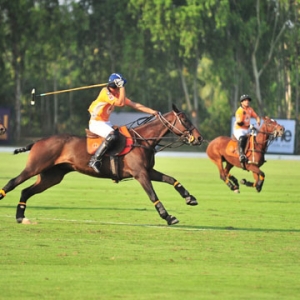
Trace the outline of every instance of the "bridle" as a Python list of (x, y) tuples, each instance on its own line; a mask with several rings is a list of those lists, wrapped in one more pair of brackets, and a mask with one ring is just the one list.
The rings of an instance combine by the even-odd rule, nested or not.
[(266, 147), (265, 150), (266, 153), (267, 149), (272, 142), (279, 136), (280, 132), (280, 130), (278, 130), (279, 125), (283, 130), (284, 132), (284, 127), (280, 125), (274, 120), (271, 119), (270, 121), (265, 121), (264, 123), (267, 128), (271, 126), (272, 126), (271, 130), (256, 130), (258, 135), (260, 133), (267, 136), (266, 140), (262, 143), (258, 143), (256, 139), (255, 144), (261, 145)]
[[(159, 152), (167, 148), (174, 148), (179, 147), (184, 144), (192, 145), (196, 138), (191, 132), (196, 128), (191, 122), (185, 122), (180, 116), (185, 114), (182, 112), (177, 112), (173, 111), (175, 119), (170, 122), (160, 113), (156, 114), (155, 117), (158, 121), (160, 121), (167, 130), (169, 132), (176, 136), (177, 140), (171, 138), (171, 142), (167, 142), (163, 144), (158, 143), (162, 140), (166, 141), (167, 139), (170, 140), (170, 137), (154, 136), (146, 138), (141, 135), (133, 126), (133, 124), (138, 124), (138, 126), (144, 125), (149, 123), (153, 121), (153, 116), (149, 117), (141, 118), (132, 123), (128, 127), (134, 132), (135, 136), (134, 140), (141, 140), (145, 142), (148, 146), (143, 145), (139, 143), (134, 143), (134, 146), (139, 147), (148, 148), (152, 149), (151, 144), (155, 141), (156, 145), (154, 149), (155, 152)], [(175, 125), (179, 123), (185, 129), (181, 130)], [(198, 139), (199, 145), (201, 145), (203, 138), (200, 136)]]
[[(160, 112), (157, 116), (158, 118), (165, 127), (176, 136), (179, 136), (179, 140), (180, 140), (182, 144), (192, 144), (195, 139), (194, 134), (193, 136), (192, 132), (195, 128), (195, 127), (192, 123), (188, 124), (182, 120), (183, 119), (179, 117), (185, 114), (181, 112), (176, 113), (174, 110), (173, 113), (174, 114), (176, 118), (174, 119), (173, 123), (169, 122)], [(178, 122), (185, 128), (184, 132), (176, 127), (177, 122)], [(200, 143), (201, 145), (202, 139), (202, 138), (201, 138)]]

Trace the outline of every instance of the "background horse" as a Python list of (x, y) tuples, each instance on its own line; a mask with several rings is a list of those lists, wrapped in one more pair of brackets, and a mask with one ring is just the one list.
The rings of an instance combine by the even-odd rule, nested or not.
[(3, 124), (0, 123), (0, 135), (2, 135), (6, 133), (6, 129)]
[[(239, 193), (239, 184), (237, 179), (229, 173), (234, 166), (248, 171), (252, 171), (255, 182), (254, 183), (246, 181), (245, 179), (241, 180), (241, 184), (244, 184), (249, 187), (255, 187), (258, 192), (260, 192), (264, 183), (265, 175), (259, 168), (264, 164), (265, 160), (264, 156), (270, 143), (277, 137), (281, 137), (284, 133), (284, 127), (280, 125), (275, 121), (267, 117), (263, 117), (263, 124), (257, 132), (256, 136), (254, 135), (249, 136), (247, 145), (245, 151), (248, 159), (248, 163), (240, 165), (237, 140), (234, 140), (229, 137), (223, 136), (218, 137), (209, 143), (206, 152), (208, 156), (216, 165), (219, 171), (220, 177), (232, 191)], [(223, 163), (227, 164), (224, 169)]]
[[(179, 137), (178, 140), (181, 144), (200, 145), (203, 140), (199, 132), (183, 112), (179, 111), (173, 104), (173, 110), (163, 115), (159, 114), (155, 119), (151, 117), (146, 120), (145, 123), (129, 130), (134, 142), (131, 151), (120, 157), (118, 164), (119, 174), (119, 179), (134, 178), (140, 183), (155, 207), (162, 219), (166, 220), (168, 225), (172, 225), (180, 222), (173, 216), (168, 214), (162, 203), (158, 198), (153, 188), (151, 181), (164, 182), (174, 186), (177, 192), (186, 200), (186, 204), (191, 205), (198, 205), (197, 200), (174, 178), (159, 172), (153, 168), (155, 163), (154, 156), (156, 152), (155, 148), (164, 137), (170, 132)], [(34, 184), (22, 190), (20, 201), (17, 207), (16, 218), (18, 223), (29, 223), (29, 220), (25, 218), (25, 212), (27, 200), (37, 193), (40, 193), (53, 186), (60, 183), (66, 174), (73, 171), (77, 171), (83, 174), (95, 177), (114, 179), (109, 156), (103, 157), (100, 174), (96, 173), (88, 164), (91, 156), (87, 151), (87, 142), (86, 137), (79, 137), (67, 134), (62, 135), (55, 135), (38, 141), (23, 148), (15, 149), (15, 154), (22, 152), (30, 151), (25, 169), (19, 175), (8, 182), (0, 192), (0, 200), (9, 192), (19, 185), (33, 176), (37, 175), (37, 179)]]

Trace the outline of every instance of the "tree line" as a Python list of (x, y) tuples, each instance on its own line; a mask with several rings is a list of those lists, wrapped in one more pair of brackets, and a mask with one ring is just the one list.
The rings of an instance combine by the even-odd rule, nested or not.
[(162, 112), (169, 111), (173, 102), (188, 113), (201, 132), (207, 139), (230, 134), (230, 120), (238, 106), (240, 94), (250, 94), (253, 100), (252, 105), (261, 116), (267, 115), (274, 118), (294, 119), (299, 120), (299, 61), (300, 57), (299, 0), (126, 0), (0, 0), (0, 67), (0, 104), (12, 110), (11, 128), (16, 142), (25, 135), (38, 136), (60, 132), (83, 134), (89, 118), (87, 110), (90, 103), (97, 95), (100, 89), (91, 89), (37, 98), (35, 107), (30, 105), (31, 89), (36, 88), (36, 94), (107, 82), (108, 76), (113, 72), (120, 72), (128, 79), (126, 90), (128, 97)]

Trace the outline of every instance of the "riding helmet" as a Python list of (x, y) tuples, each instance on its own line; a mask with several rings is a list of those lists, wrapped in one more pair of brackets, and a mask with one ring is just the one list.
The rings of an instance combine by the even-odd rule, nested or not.
[(247, 99), (250, 101), (252, 100), (250, 96), (246, 94), (242, 95), (240, 98), (240, 102), (241, 102)]
[(113, 82), (117, 79), (122, 79), (124, 81), (124, 85), (126, 84), (127, 80), (119, 73), (112, 73), (109, 77), (108, 82), (108, 86), (112, 88), (116, 88), (115, 82)]

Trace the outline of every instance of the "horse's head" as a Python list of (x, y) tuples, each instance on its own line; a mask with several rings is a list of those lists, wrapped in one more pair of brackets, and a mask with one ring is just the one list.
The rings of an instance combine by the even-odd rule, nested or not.
[(1, 135), (5, 134), (6, 130), (6, 129), (0, 122), (0, 135)]
[(264, 122), (261, 128), (260, 127), (260, 131), (265, 133), (273, 138), (280, 137), (284, 135), (285, 130), (284, 126), (283, 126), (279, 124), (274, 120), (269, 118), (270, 117), (263, 117), (263, 120)]
[(180, 111), (173, 103), (173, 111), (167, 115), (169, 116), (165, 118), (164, 119), (161, 115), (159, 117), (163, 123), (167, 126), (170, 131), (176, 135), (179, 136), (183, 143), (190, 145), (201, 145), (203, 139), (200, 133), (192, 123), (189, 119), (184, 112)]

